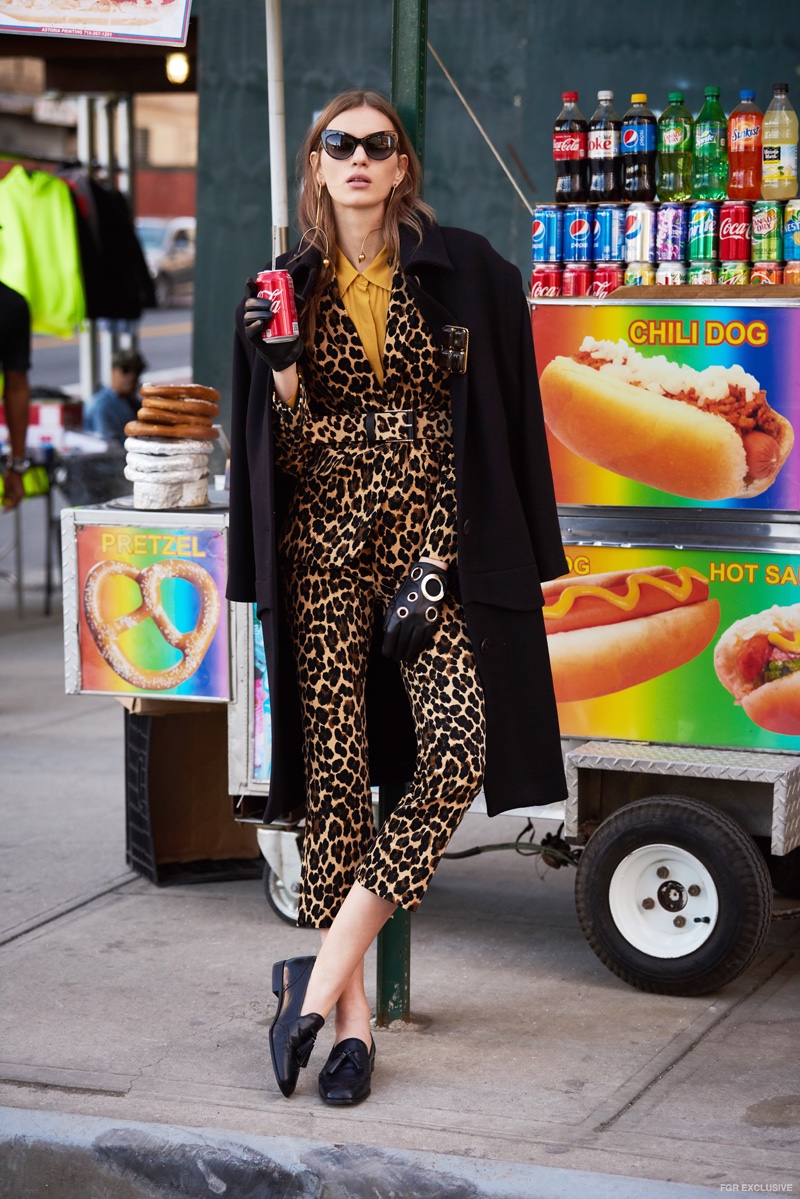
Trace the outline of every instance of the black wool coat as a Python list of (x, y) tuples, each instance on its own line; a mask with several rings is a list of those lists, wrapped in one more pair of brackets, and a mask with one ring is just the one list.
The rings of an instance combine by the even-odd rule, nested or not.
[[(486, 700), (487, 754), (484, 790), (489, 814), (562, 800), (566, 794), (556, 710), (543, 621), (541, 582), (568, 571), (561, 541), (535, 365), (529, 314), (518, 269), (500, 257), (484, 238), (464, 230), (430, 225), (421, 244), (404, 230), (400, 260), (411, 290), (438, 345), (444, 324), (460, 325), (470, 330), (467, 373), (450, 378), (456, 471), (458, 562), (451, 579), (462, 601)], [(302, 807), (304, 801), (301, 724), (291, 645), (281, 609), (276, 544), (293, 483), (274, 466), (270, 408), (271, 372), (244, 335), (241, 305), (237, 313), (233, 381), (228, 599), (255, 603), (264, 628), (273, 728), (273, 762), (265, 820)], [(378, 621), (368, 677), (367, 704), (372, 784), (410, 780), (415, 754), (413, 730), (398, 665), (380, 656), (380, 625)], [(313, 248), (295, 258), (292, 252), (277, 261), (292, 274), (299, 301), (309, 294), (321, 261)]]

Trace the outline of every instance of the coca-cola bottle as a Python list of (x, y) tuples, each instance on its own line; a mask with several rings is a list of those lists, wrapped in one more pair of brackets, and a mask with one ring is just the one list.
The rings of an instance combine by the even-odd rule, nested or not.
[(595, 202), (622, 201), (621, 119), (613, 107), (614, 93), (608, 89), (597, 92), (598, 106), (589, 123), (588, 144), (588, 164), (589, 168), (588, 195), (589, 200)]
[(563, 92), (562, 97), (563, 107), (555, 123), (553, 139), (553, 154), (556, 174), (555, 187), (555, 201), (560, 202), (586, 201), (588, 192), (587, 146), (588, 128), (586, 121), (577, 107), (578, 92)]

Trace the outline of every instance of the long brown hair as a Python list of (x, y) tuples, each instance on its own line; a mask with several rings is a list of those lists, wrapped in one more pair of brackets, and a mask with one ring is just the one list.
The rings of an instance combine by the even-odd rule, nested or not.
[(379, 92), (351, 89), (335, 97), (325, 108), (309, 130), (298, 155), (297, 172), (299, 191), (297, 218), (303, 234), (300, 251), (315, 245), (329, 261), (329, 266), (320, 270), (315, 289), (300, 317), (303, 336), (307, 340), (313, 335), (316, 313), (320, 295), (334, 274), (337, 245), (333, 207), (326, 187), (319, 190), (311, 157), (312, 152), (323, 153), (321, 135), (326, 128), (334, 127), (335, 119), (344, 112), (355, 108), (368, 107), (380, 112), (398, 133), (398, 155), (406, 155), (408, 162), (406, 173), (391, 195), (384, 214), (383, 233), (390, 259), (399, 263), (401, 225), (410, 228), (421, 242), (426, 221), (435, 221), (434, 210), (419, 197), (423, 172), (413, 146), (392, 104)]

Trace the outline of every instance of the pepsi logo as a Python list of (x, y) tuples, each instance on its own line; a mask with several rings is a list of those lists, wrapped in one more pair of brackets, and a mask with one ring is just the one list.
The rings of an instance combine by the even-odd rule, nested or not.
[(583, 242), (588, 240), (591, 232), (591, 226), (589, 221), (584, 218), (575, 218), (570, 223), (568, 232), (573, 241), (578, 242)]
[(534, 244), (539, 244), (543, 242), (545, 237), (545, 227), (544, 222), (539, 219), (534, 219), (532, 226), (532, 239)]
[(625, 234), (626, 240), (631, 240), (639, 236), (642, 230), (642, 218), (637, 214), (627, 214), (625, 222)]
[(631, 150), (635, 148), (638, 142), (638, 130), (632, 127), (628, 127), (623, 130), (622, 137), (622, 144), (624, 149)]

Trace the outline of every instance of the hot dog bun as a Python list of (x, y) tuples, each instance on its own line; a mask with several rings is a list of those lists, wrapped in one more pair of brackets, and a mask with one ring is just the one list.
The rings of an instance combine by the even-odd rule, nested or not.
[(800, 670), (769, 681), (763, 682), (760, 671), (753, 676), (757, 663), (748, 669), (747, 662), (753, 662), (754, 655), (763, 655), (765, 646), (771, 637), (792, 641), (800, 630), (800, 604), (783, 607), (777, 606), (734, 622), (720, 637), (714, 652), (714, 664), (719, 679), (754, 723), (772, 732), (793, 736), (800, 736)]
[[(718, 628), (720, 613), (718, 601), (708, 598), (707, 579), (684, 568), (677, 572), (662, 565), (637, 570), (590, 576), (573, 576), (545, 584), (545, 624), (557, 702), (584, 700), (626, 689), (685, 664), (704, 650)], [(588, 588), (589, 595), (578, 595), (562, 616), (558, 599), (571, 588), (578, 593)], [(604, 599), (600, 594), (604, 590), (611, 598)]]
[(778, 413), (773, 414), (778, 430), (774, 454), (764, 474), (755, 478), (749, 471), (742, 435), (724, 417), (690, 404), (623, 381), (567, 357), (558, 356), (545, 367), (540, 382), (545, 421), (552, 432), (566, 447), (585, 459), (621, 475), (675, 495), (708, 500), (755, 496), (767, 490), (776, 478), (794, 443), (792, 425)]

